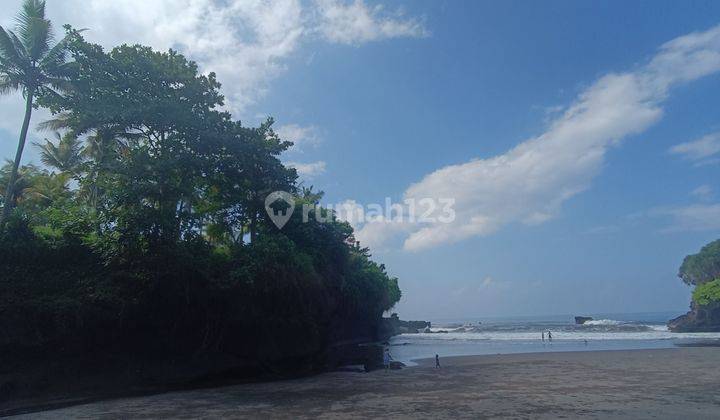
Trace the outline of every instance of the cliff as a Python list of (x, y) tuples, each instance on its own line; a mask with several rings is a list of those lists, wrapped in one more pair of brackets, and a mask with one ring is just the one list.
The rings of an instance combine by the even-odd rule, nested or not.
[(695, 288), (692, 294), (691, 309), (688, 313), (669, 321), (667, 325), (672, 332), (720, 332), (720, 240), (716, 240), (702, 247), (698, 253), (686, 256), (683, 261), (678, 274), (684, 283)]
[(700, 305), (695, 302), (691, 303), (691, 310), (687, 313), (669, 321), (667, 325), (670, 330), (674, 332), (720, 332), (720, 302), (714, 302), (707, 305)]

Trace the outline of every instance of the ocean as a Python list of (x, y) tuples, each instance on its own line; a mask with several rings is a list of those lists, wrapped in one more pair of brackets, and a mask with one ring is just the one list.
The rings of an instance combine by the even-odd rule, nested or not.
[[(575, 324), (574, 315), (564, 315), (537, 317), (525, 317), (457, 319), (443, 319), (432, 321), (431, 333), (404, 334), (393, 337), (390, 341), (390, 351), (393, 359), (412, 365), (414, 360), (434, 357), (437, 353), (440, 357), (453, 356), (545, 352), (615, 350), (668, 348), (678, 346), (705, 343), (710, 341), (720, 343), (720, 333), (672, 333), (666, 327), (666, 321), (682, 314), (675, 312), (656, 313), (600, 314), (581, 314), (590, 316), (594, 319), (581, 325)], [(552, 334), (552, 342), (546, 337), (549, 330)], [(544, 331), (546, 340), (541, 340)]]

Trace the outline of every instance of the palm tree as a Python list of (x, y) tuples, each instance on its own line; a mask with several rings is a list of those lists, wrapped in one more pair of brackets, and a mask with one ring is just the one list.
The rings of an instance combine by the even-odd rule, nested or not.
[(70, 175), (67, 173), (56, 174), (52, 173), (43, 172), (35, 176), (22, 192), (22, 198), (41, 207), (41, 208), (61, 199), (71, 197), (71, 193), (68, 187), (68, 184)]
[(3, 201), (14, 206), (26, 199), (28, 190), (33, 185), (34, 181), (42, 172), (39, 168), (33, 165), (25, 165), (19, 168), (17, 174), (12, 191), (8, 190), (9, 181), (13, 166), (13, 161), (8, 159), (4, 165), (0, 169), (0, 188), (6, 192)]
[(18, 90), (22, 91), (26, 102), (24, 119), (21, 130), (16, 154), (8, 180), (3, 209), (0, 219), (1, 228), (13, 207), (12, 193), (14, 188), (31, 118), (34, 98), (39, 94), (50, 93), (63, 86), (67, 67), (65, 57), (68, 41), (68, 36), (51, 48), (53, 39), (51, 22), (45, 18), (45, 1), (37, 0), (24, 0), (21, 11), (17, 18), (17, 35), (11, 31), (7, 31), (0, 26), (0, 94), (6, 94)]
[(76, 178), (79, 178), (80, 167), (83, 162), (83, 148), (80, 141), (74, 134), (70, 133), (62, 136), (57, 132), (55, 132), (56, 143), (46, 138), (44, 144), (34, 143), (40, 150), (41, 160), (44, 164), (61, 172), (69, 174)]

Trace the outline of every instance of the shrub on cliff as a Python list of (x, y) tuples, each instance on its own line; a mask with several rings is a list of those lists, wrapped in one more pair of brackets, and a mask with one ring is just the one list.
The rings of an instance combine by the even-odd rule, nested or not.
[(700, 305), (707, 305), (716, 302), (720, 302), (720, 278), (715, 280), (714, 280), (697, 286), (693, 292), (692, 296), (694, 302)]

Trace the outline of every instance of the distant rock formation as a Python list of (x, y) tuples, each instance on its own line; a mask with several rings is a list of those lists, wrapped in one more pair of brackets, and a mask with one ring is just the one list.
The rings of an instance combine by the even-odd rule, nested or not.
[(378, 335), (381, 339), (386, 340), (393, 336), (401, 334), (416, 334), (426, 329), (431, 327), (431, 323), (427, 321), (406, 321), (400, 320), (397, 314), (393, 313), (389, 318), (383, 318), (379, 327)]
[(581, 325), (587, 322), (588, 321), (592, 321), (593, 319), (592, 317), (580, 316), (575, 316), (575, 323)]
[(677, 332), (720, 332), (720, 302), (715, 302), (708, 305), (702, 305), (692, 302), (691, 307), (691, 311), (667, 322), (668, 327), (670, 331)]
[(695, 286), (689, 312), (684, 315), (668, 321), (667, 325), (670, 331), (677, 332), (720, 332), (720, 297), (717, 288), (720, 277), (720, 238), (702, 247), (698, 253), (686, 256), (679, 270), (678, 275), (686, 285)]

